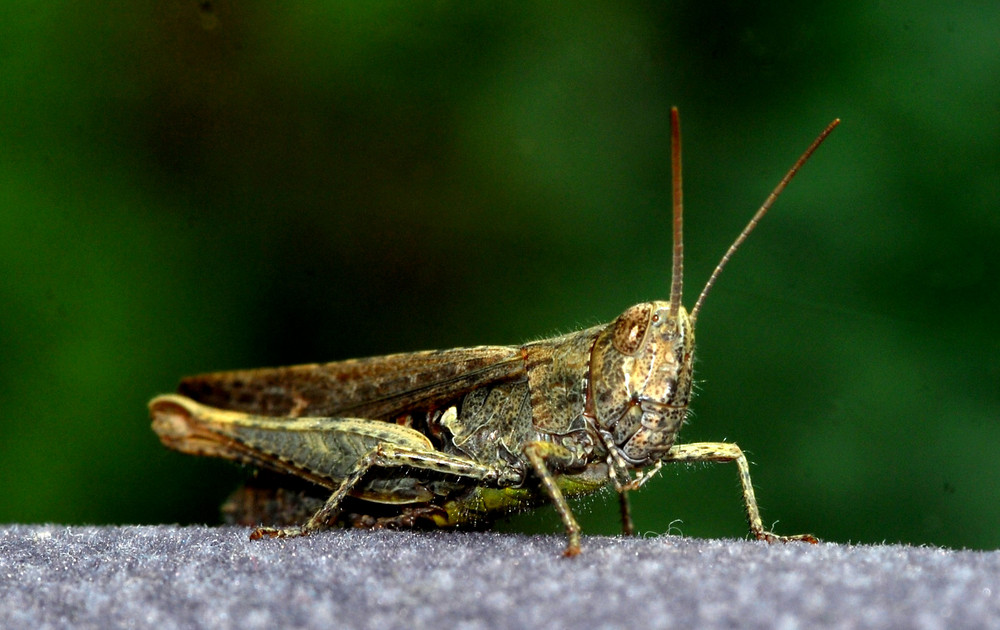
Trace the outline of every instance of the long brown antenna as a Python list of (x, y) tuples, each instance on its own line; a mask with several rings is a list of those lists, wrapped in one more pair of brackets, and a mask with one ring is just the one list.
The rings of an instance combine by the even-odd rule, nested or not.
[[(693, 326), (705, 298), (723, 269), (735, 252), (746, 239), (769, 209), (790, 181), (812, 154), (840, 122), (840, 119), (835, 119), (826, 127), (798, 159), (771, 193), (721, 259), (700, 294), (688, 317)], [(677, 211), (675, 202), (675, 235), (677, 228)], [(675, 242), (674, 258), (677, 259), (677, 247)]]
[(671, 321), (675, 321), (682, 301), (683, 283), (683, 212), (681, 154), (681, 144), (679, 114), (677, 107), (671, 107), (671, 157), (673, 208), (673, 253), (669, 316)]

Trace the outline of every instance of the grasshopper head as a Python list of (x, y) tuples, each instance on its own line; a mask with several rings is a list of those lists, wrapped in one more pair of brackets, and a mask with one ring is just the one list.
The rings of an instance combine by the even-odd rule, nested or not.
[(673, 189), (673, 258), (670, 302), (660, 301), (638, 304), (625, 311), (616, 321), (601, 332), (595, 342), (591, 357), (587, 411), (599, 429), (631, 464), (641, 466), (662, 458), (672, 445), (687, 413), (692, 381), (692, 362), (694, 346), (694, 319), (681, 304), (683, 279), (682, 195), (679, 115), (676, 108), (671, 109), (671, 154)]
[(692, 381), (692, 360), (694, 348), (694, 329), (687, 312), (682, 306), (671, 307), (671, 303), (658, 301), (635, 305), (627, 310), (597, 336), (591, 356), (589, 410), (599, 429), (607, 433), (627, 461), (638, 466), (658, 459), (671, 447), (687, 413)]

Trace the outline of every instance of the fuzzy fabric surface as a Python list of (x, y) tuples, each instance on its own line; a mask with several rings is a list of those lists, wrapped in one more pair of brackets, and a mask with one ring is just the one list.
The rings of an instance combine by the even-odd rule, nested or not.
[(244, 528), (191, 526), (78, 527), (9, 525), (0, 527), (0, 628), (324, 628), (668, 628), (1000, 628), (1000, 552), (961, 551), (896, 545), (774, 544), (735, 540), (706, 540), (666, 536), (655, 538), (584, 537), (582, 555), (563, 559), (564, 537), (477, 533), (339, 530), (297, 539), (250, 541)]

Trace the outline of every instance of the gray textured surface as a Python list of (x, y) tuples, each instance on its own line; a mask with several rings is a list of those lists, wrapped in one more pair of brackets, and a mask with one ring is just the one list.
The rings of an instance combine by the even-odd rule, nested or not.
[(221, 628), (481, 628), (570, 627), (703, 628), (708, 627), (779, 628), (852, 627), (983, 628), (1000, 626), (1000, 552), (974, 552), (900, 546), (770, 545), (756, 542), (665, 537), (641, 539), (584, 537), (584, 554), (574, 559), (561, 559), (562, 537), (483, 533), (334, 531), (296, 540), (250, 542), (245, 529), (196, 527), (81, 527), (16, 525), (0, 527), (0, 628), (92, 627)]

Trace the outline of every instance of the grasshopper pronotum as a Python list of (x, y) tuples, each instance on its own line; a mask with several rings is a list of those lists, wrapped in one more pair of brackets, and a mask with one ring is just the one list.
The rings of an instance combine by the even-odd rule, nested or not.
[[(591, 493), (611, 484), (620, 495), (624, 532), (633, 531), (626, 492), (640, 488), (667, 462), (734, 461), (738, 467), (750, 531), (759, 540), (816, 542), (812, 535), (780, 536), (763, 528), (744, 454), (735, 443), (674, 443), (687, 413), (691, 393), (695, 322), (705, 298), (727, 262), (794, 175), (840, 120), (833, 120), (789, 170), (719, 262), (689, 314), (681, 303), (683, 271), (681, 148), (677, 108), (671, 110), (673, 201), (673, 261), (670, 300), (636, 304), (608, 324), (521, 346), (489, 346), (412, 353), (328, 363), (208, 374), (183, 379), (178, 394), (161, 395), (150, 402), (153, 429), (166, 446), (186, 453), (227, 458), (311, 482), (330, 494), (303, 524), (291, 527), (256, 527), (250, 538), (298, 536), (342, 522), (362, 526), (405, 526), (422, 523), (443, 527), (490, 522), (490, 518), (549, 500), (555, 505), (567, 532), (566, 556), (580, 551), (580, 528), (565, 498)], [(346, 514), (342, 507), (349, 500), (362, 507), (362, 514)]]

